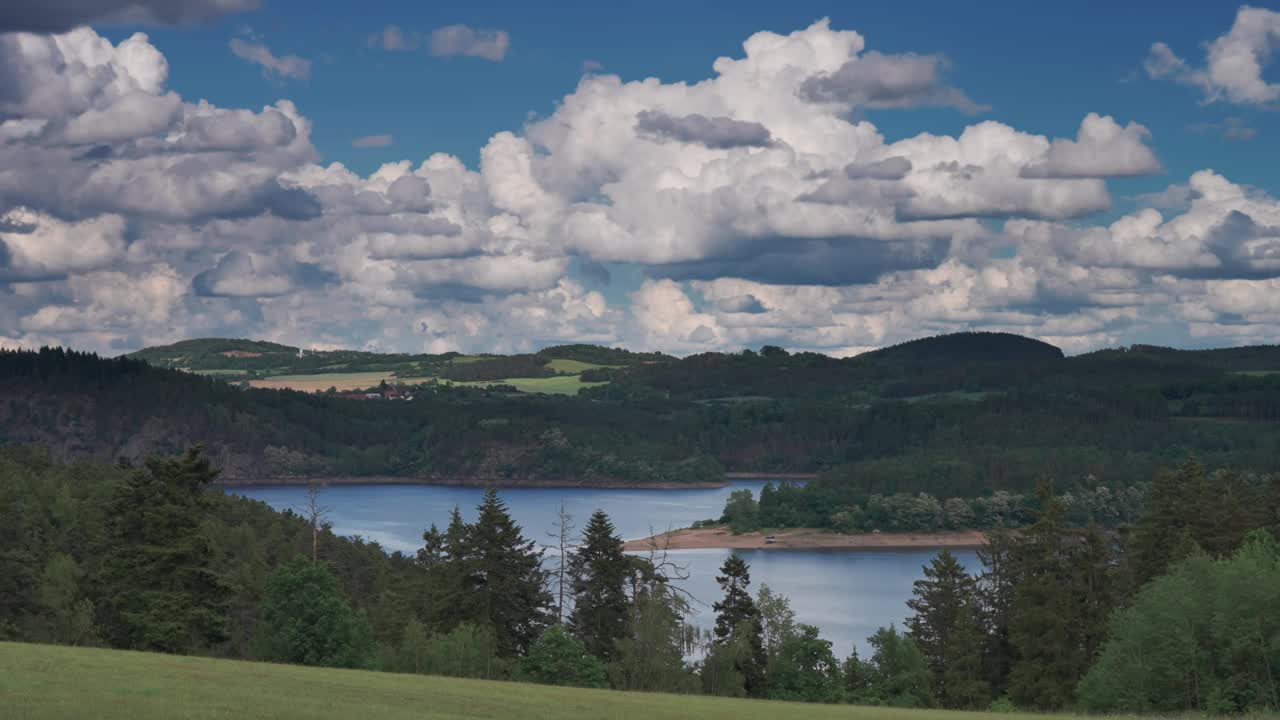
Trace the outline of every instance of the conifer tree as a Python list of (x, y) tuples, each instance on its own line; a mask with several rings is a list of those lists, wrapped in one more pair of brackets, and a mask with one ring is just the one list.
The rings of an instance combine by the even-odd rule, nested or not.
[(713, 603), (713, 609), (717, 614), (714, 632), (717, 644), (723, 646), (735, 645), (743, 649), (735, 654), (734, 661), (736, 671), (742, 675), (747, 694), (754, 697), (762, 696), (765, 689), (764, 673), (767, 660), (764, 652), (759, 621), (759, 612), (748, 590), (750, 583), (749, 567), (739, 554), (733, 553), (724, 562), (716, 579), (724, 593), (724, 598), (719, 602)]
[(946, 697), (945, 682), (946, 661), (952, 636), (962, 613), (972, 606), (976, 599), (975, 581), (968, 575), (952, 553), (944, 549), (927, 565), (923, 567), (923, 578), (913, 583), (913, 596), (906, 604), (914, 613), (907, 621), (908, 632), (926, 658), (933, 678), (932, 691), (937, 699)]
[(984, 569), (977, 582), (978, 614), (983, 633), (982, 646), (984, 675), (995, 696), (1003, 693), (1007, 686), (1009, 673), (1016, 660), (1016, 651), (1010, 639), (1009, 621), (1015, 593), (1022, 576), (1017, 561), (1018, 538), (1007, 531), (997, 529), (986, 533), (986, 542), (978, 551), (979, 560)]
[(977, 613), (971, 605), (965, 605), (960, 610), (945, 646), (941, 701), (945, 707), (957, 709), (976, 709), (986, 707), (990, 700), (990, 687), (984, 676), (982, 648), (982, 631)]
[(1038, 490), (1042, 510), (1038, 521), (1027, 530), (1019, 548), (1022, 579), (1017, 586), (1009, 618), (1010, 639), (1018, 654), (1018, 660), (1011, 670), (1009, 681), (1009, 693), (1019, 706), (1050, 710), (1062, 708), (1072, 702), (1075, 686), (1089, 665), (1080, 638), (1078, 603), (1072, 592), (1073, 570), (1061, 501), (1053, 496), (1051, 486), (1045, 481)]
[(570, 627), (589, 653), (605, 661), (613, 660), (617, 641), (625, 636), (627, 629), (628, 601), (625, 589), (629, 566), (622, 548), (623, 544), (607, 514), (598, 509), (591, 516), (583, 532), (581, 545), (573, 552), (570, 564), (574, 606), (570, 618)]
[(231, 588), (212, 569), (213, 553), (209, 539), (202, 533), (201, 524), (207, 503), (204, 496), (207, 485), (218, 475), (198, 446), (177, 457), (148, 457), (143, 468), (132, 472), (111, 500), (109, 509), (111, 547), (100, 576), (100, 596), (105, 599), (106, 633), (112, 646), (177, 653), (208, 648), (227, 639), (227, 609)]
[(467, 611), (471, 557), (470, 552), (470, 526), (463, 521), (459, 508), (454, 506), (447, 529), (442, 533), (434, 524), (423, 534), (424, 546), (417, 551), (417, 562), (425, 569), (424, 585), (420, 604), (422, 617), (433, 627), (445, 631), (452, 630), (460, 623), (473, 618)]
[(499, 655), (506, 657), (524, 653), (547, 624), (552, 598), (547, 589), (547, 576), (541, 565), (542, 554), (533, 541), (526, 540), (495, 491), (491, 489), (486, 492), (478, 510), (477, 520), (466, 533), (467, 561), (466, 591), (463, 597), (463, 606), (468, 619), (491, 627), (496, 636)]

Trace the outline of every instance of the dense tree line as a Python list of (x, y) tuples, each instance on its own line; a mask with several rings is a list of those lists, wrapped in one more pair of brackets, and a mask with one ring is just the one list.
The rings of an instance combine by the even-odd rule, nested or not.
[[(319, 517), (306, 518), (208, 488), (216, 473), (198, 449), (133, 465), (56, 464), (38, 450), (8, 449), (0, 454), (0, 631), (5, 638), (580, 686), (915, 707), (1237, 712), (1280, 708), (1276, 693), (1280, 648), (1280, 481), (1250, 484), (1231, 472), (1209, 472), (1195, 460), (1155, 479), (1141, 517), (1124, 533), (1071, 523), (1064, 500), (1043, 483), (1028, 527), (992, 532), (973, 574), (944, 551), (928, 565), (913, 591), (906, 628), (883, 627), (867, 640), (868, 656), (838, 660), (815, 627), (798, 622), (786, 599), (763, 586), (753, 592), (749, 565), (735, 553), (720, 568), (715, 628), (701, 635), (690, 627), (680, 568), (656, 550), (647, 557), (628, 555), (605, 513), (592, 514), (566, 564), (573, 608), (557, 623), (542, 552), (514, 523), (497, 493), (487, 492), (470, 524), (456, 510), (445, 529), (430, 527), (416, 556), (385, 553), (378, 545), (331, 535)], [(313, 522), (322, 532), (316, 560), (309, 557)]]
[(1274, 347), (1195, 352), (1138, 348), (1065, 358), (1051, 346), (1015, 336), (964, 334), (934, 338), (846, 360), (767, 347), (758, 352), (653, 358), (625, 351), (567, 346), (535, 355), (450, 364), (459, 372), (515, 372), (503, 363), (544, 365), (552, 355), (587, 357), (626, 365), (597, 370), (611, 381), (572, 398), (444, 385), (422, 386), (412, 402), (359, 401), (285, 391), (237, 390), (217, 380), (152, 368), (130, 359), (108, 360), (58, 349), (0, 353), (0, 440), (46, 444), (63, 459), (128, 457), (136, 462), (149, 452), (173, 453), (199, 440), (227, 477), (409, 476), (505, 484), (557, 481), (592, 483), (703, 482), (719, 480), (723, 471), (820, 471), (811, 505), (826, 524), (836, 512), (864, 508), (872, 496), (928, 493), (938, 498), (975, 498), (1003, 491), (1027, 496), (1043, 475), (1094, 481), (1118, 494), (1193, 451), (1210, 464), (1260, 472), (1280, 471), (1280, 374), (1240, 374), (1280, 360)]

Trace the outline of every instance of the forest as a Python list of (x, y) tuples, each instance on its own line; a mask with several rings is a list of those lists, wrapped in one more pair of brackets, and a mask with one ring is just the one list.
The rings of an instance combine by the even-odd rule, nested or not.
[(487, 491), (471, 524), (456, 511), (446, 528), (426, 527), (416, 554), (387, 553), (375, 543), (333, 535), (320, 512), (275, 512), (262, 503), (223, 493), (213, 485), (217, 472), (199, 448), (133, 463), (58, 462), (37, 448), (0, 451), (0, 639), (566, 685), (900, 707), (1231, 713), (1280, 710), (1280, 541), (1280, 480), (1261, 485), (1223, 483), (1224, 471), (1192, 460), (1151, 478), (1141, 511), (1118, 533), (1074, 521), (1049, 482), (1040, 483), (1022, 529), (992, 531), (972, 573), (943, 550), (915, 584), (904, 627), (883, 627), (867, 640), (868, 657), (837, 658), (815, 627), (798, 622), (787, 598), (764, 586), (752, 587), (750, 565), (731, 554), (720, 569), (715, 628), (699, 633), (690, 622), (680, 563), (656, 546), (648, 553), (626, 554), (607, 514), (596, 511), (577, 534), (560, 533), (564, 553), (551, 558), (529, 537), (544, 530), (516, 526), (497, 491)]
[[(1003, 492), (1027, 498), (1040, 478), (1051, 475), (1064, 487), (1129, 495), (1161, 469), (1178, 465), (1190, 452), (1214, 467), (1261, 475), (1280, 470), (1280, 350), (1275, 345), (1200, 351), (1134, 346), (1069, 357), (1045, 342), (1000, 333), (961, 333), (920, 340), (846, 359), (769, 348), (677, 358), (590, 346), (561, 346), (524, 356), (451, 359), (447, 372), (475, 378), (548, 370), (549, 363), (573, 361), (584, 380), (603, 383), (567, 397), (520, 392), (509, 386), (475, 387), (432, 382), (415, 386), (412, 402), (361, 402), (323, 393), (238, 388), (219, 379), (154, 366), (177, 346), (122, 358), (104, 358), (58, 348), (0, 352), (0, 442), (42, 444), (59, 459), (140, 460), (150, 453), (174, 453), (200, 441), (226, 479), (276, 479), (346, 476), (391, 476), (502, 485), (555, 482), (584, 485), (718, 483), (726, 472), (806, 472), (820, 475), (808, 489), (815, 526), (866, 525), (857, 517), (875, 497), (926, 494), (969, 502)], [(226, 357), (214, 341), (192, 341), (205, 356), (252, 363), (260, 358)]]

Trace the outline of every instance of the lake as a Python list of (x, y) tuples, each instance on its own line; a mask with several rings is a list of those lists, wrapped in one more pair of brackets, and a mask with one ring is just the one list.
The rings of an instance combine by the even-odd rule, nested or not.
[[(935, 552), (924, 550), (774, 550), (739, 551), (750, 565), (753, 591), (762, 583), (789, 597), (798, 621), (817, 625), (842, 659), (856, 646), (865, 658), (865, 639), (880, 626), (896, 622), (901, 627), (912, 585)], [(546, 544), (562, 502), (579, 530), (595, 509), (607, 511), (623, 539), (643, 538), (655, 532), (690, 526), (694, 521), (718, 517), (731, 490), (747, 488), (757, 495), (765, 481), (735, 481), (725, 488), (676, 490), (566, 488), (510, 488), (499, 493), (527, 538)], [(414, 485), (341, 485), (324, 488), (322, 504), (330, 508), (329, 519), (337, 534), (362, 536), (391, 551), (414, 552), (422, 545), (421, 535), (433, 522), (443, 529), (453, 508), (458, 505), (465, 519), (472, 522), (483, 491), (479, 488)], [(711, 603), (721, 598), (715, 577), (729, 550), (683, 550), (670, 552), (671, 559), (686, 565), (691, 577), (681, 585), (699, 601), (694, 621), (706, 628), (715, 624)], [(302, 486), (255, 486), (227, 488), (231, 492), (260, 500), (279, 510), (302, 508), (306, 488)], [(968, 549), (952, 551), (971, 570), (978, 566), (976, 554)]]

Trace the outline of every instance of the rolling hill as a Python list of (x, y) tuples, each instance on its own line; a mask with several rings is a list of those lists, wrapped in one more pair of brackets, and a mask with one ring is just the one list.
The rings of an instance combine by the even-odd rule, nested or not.
[[(348, 476), (491, 484), (623, 484), (716, 482), (724, 472), (821, 472), (844, 483), (858, 477), (860, 492), (953, 492), (1025, 491), (1047, 472), (1068, 479), (1092, 476), (1117, 486), (1140, 481), (1194, 452), (1210, 462), (1258, 472), (1280, 469), (1280, 348), (1273, 346), (1188, 351), (1137, 345), (1068, 357), (1052, 345), (1006, 333), (966, 333), (929, 338), (846, 359), (769, 347), (737, 353), (706, 353), (680, 358), (589, 346), (565, 346), (515, 356), (385, 355), (364, 352), (302, 353), (286, 346), (239, 340), (196, 340), (109, 359), (57, 350), (0, 354), (0, 442), (47, 444), (58, 458), (138, 459), (149, 452), (171, 452), (201, 441), (230, 479), (254, 480)], [(406, 383), (409, 391), (350, 400), (341, 393), (237, 389), (244, 381), (314, 390)]]

